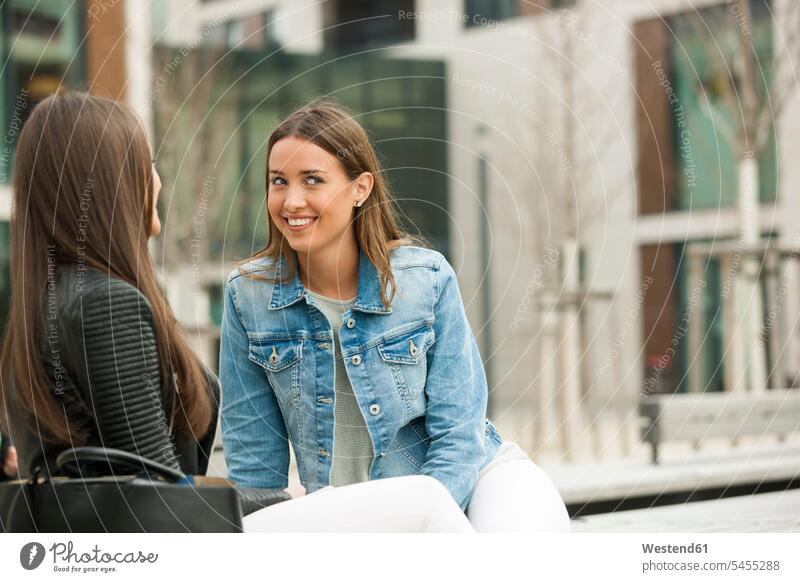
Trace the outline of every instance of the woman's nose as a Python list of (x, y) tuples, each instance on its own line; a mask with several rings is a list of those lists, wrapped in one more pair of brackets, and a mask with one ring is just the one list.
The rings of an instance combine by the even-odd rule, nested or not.
[(293, 188), (290, 188), (287, 195), (284, 205), (287, 209), (293, 209), (305, 206), (306, 203), (304, 195), (299, 191)]

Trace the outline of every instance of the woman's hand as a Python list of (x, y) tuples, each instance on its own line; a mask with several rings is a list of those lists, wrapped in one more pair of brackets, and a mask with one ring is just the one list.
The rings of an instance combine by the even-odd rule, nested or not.
[(6, 477), (11, 478), (16, 478), (18, 475), (18, 466), (17, 453), (15, 447), (11, 446), (8, 450), (6, 456), (2, 469)]

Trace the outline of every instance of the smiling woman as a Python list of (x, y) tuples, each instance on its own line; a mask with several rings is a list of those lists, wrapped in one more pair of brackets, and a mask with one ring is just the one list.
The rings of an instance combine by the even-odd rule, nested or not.
[[(413, 477), (432, 478), (466, 514), (477, 531), (568, 531), (567, 510), (552, 482), (515, 443), (504, 442), (491, 422), (485, 418), (488, 390), (481, 358), (466, 316), (454, 270), (441, 253), (423, 247), (399, 229), (397, 215), (383, 179), (383, 171), (364, 129), (338, 104), (311, 104), (290, 115), (270, 136), (267, 151), (267, 203), (270, 238), (268, 245), (228, 277), (221, 335), (222, 431), (229, 478), (242, 485), (286, 488), (291, 441), (302, 483), (309, 493), (307, 506), (324, 509), (335, 503), (359, 503), (340, 525), (347, 530), (353, 522), (368, 528), (402, 528), (403, 516), (414, 508)], [(275, 520), (288, 506), (262, 509)]]

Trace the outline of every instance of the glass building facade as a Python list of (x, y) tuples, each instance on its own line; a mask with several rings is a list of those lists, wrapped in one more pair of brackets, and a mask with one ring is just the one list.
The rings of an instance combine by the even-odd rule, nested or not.
[[(685, 12), (665, 19), (647, 19), (636, 24), (636, 41), (647, 47), (636, 58), (637, 94), (645, 101), (639, 111), (639, 214), (673, 213), (678, 220), (692, 221), (692, 210), (718, 210), (736, 214), (738, 197), (738, 156), (742, 148), (737, 135), (741, 121), (741, 80), (735, 77), (742, 33), (752, 45), (757, 75), (754, 89), (759, 100), (758, 107), (768, 108), (773, 62), (773, 21), (769, 0), (750, 0), (751, 21), (739, 20), (729, 5), (723, 4)], [(728, 231), (721, 235), (705, 233), (690, 240), (646, 244), (640, 247), (642, 273), (655, 279), (644, 300), (645, 376), (659, 376), (659, 392), (732, 390), (730, 343), (734, 333), (727, 317), (733, 274), (730, 269), (740, 269), (739, 256), (733, 263), (731, 257), (738, 233)], [(754, 152), (758, 165), (758, 193), (761, 204), (778, 200), (777, 144), (772, 126), (763, 149)], [(768, 307), (766, 289), (775, 282), (762, 268), (758, 276), (765, 321)], [(695, 251), (707, 252), (700, 273), (691, 274), (689, 250), (693, 245)], [(664, 374), (654, 374), (655, 366), (663, 364), (674, 341), (680, 342)], [(701, 345), (693, 346), (687, 336), (687, 318), (694, 320)], [(776, 357), (764, 335), (768, 370)], [(766, 247), (776, 233), (764, 233), (761, 240)], [(696, 278), (702, 278), (704, 286), (699, 288)]]
[[(33, 105), (54, 92), (62, 85), (77, 87), (85, 78), (85, 65), (81, 48), (84, 29), (85, 10), (82, 2), (63, 2), (56, 0), (14, 0), (3, 3), (0, 9), (0, 44), (4, 66), (0, 75), (2, 82), (2, 102), (0, 122), (6, 134), (3, 145), (12, 145), (18, 131), (17, 127), (23, 124)], [(4, 182), (9, 179), (11, 171), (4, 171), (2, 175)]]

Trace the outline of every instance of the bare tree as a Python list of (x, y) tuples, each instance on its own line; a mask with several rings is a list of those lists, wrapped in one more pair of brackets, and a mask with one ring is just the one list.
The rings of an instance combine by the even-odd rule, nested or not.
[[(675, 18), (676, 33), (689, 35), (703, 47), (697, 69), (695, 92), (703, 113), (712, 124), (717, 135), (732, 151), (736, 166), (739, 225), (739, 246), (742, 256), (736, 275), (736, 288), (746, 299), (738, 308), (743, 325), (737, 325), (732, 337), (732, 349), (728, 364), (734, 368), (729, 376), (737, 379), (737, 387), (744, 387), (738, 380), (745, 377), (751, 390), (763, 390), (767, 380), (762, 301), (758, 278), (763, 258), (758, 255), (761, 239), (759, 214), (761, 157), (774, 144), (777, 122), (790, 95), (797, 93), (793, 69), (800, 55), (800, 3), (763, 0), (727, 0), (721, 4)], [(763, 46), (758, 31), (765, 31), (765, 37), (774, 41)], [(793, 22), (794, 26), (778, 27), (778, 21)], [(778, 19), (773, 9), (784, 11)], [(747, 352), (747, 362), (740, 356)]]
[[(547, 272), (550, 277), (540, 282), (535, 298), (538, 307), (537, 322), (536, 376), (541, 379), (537, 388), (535, 440), (539, 448), (552, 437), (558, 434), (561, 453), (568, 460), (583, 456), (588, 451), (578, 443), (588, 436), (594, 456), (599, 456), (603, 444), (597, 415), (601, 413), (589, 367), (585, 311), (591, 301), (609, 301), (610, 295), (585, 288), (579, 279), (583, 243), (580, 231), (600, 222), (629, 177), (619, 176), (605, 182), (608, 167), (613, 167), (614, 146), (624, 140), (611, 114), (615, 104), (607, 102), (615, 84), (627, 74), (625, 67), (603, 51), (601, 42), (586, 30), (585, 2), (577, 2), (572, 10), (537, 15), (536, 34), (542, 57), (537, 60), (536, 81), (547, 80), (531, 109), (537, 114), (521, 116), (519, 103), (504, 103), (503, 112), (510, 118), (507, 126), (514, 128), (513, 140), (523, 147), (538, 178), (543, 197), (532, 202), (530, 223), (538, 239), (530, 253), (532, 257), (542, 257), (554, 250), (559, 260)], [(610, 73), (596, 83), (591, 73), (601, 65)], [(627, 437), (623, 437), (621, 447), (627, 452)], [(521, 171), (529, 172), (529, 166), (523, 165)]]
[(161, 236), (161, 262), (166, 267), (190, 264), (203, 265), (208, 257), (208, 238), (209, 228), (226, 202), (218, 182), (223, 152), (235, 131), (238, 118), (235, 111), (239, 96), (238, 84), (234, 83), (222, 50), (207, 48), (189, 50), (161, 48), (156, 51), (155, 69), (160, 72), (154, 83), (153, 99), (157, 162), (158, 171), (164, 178), (166, 224)]

